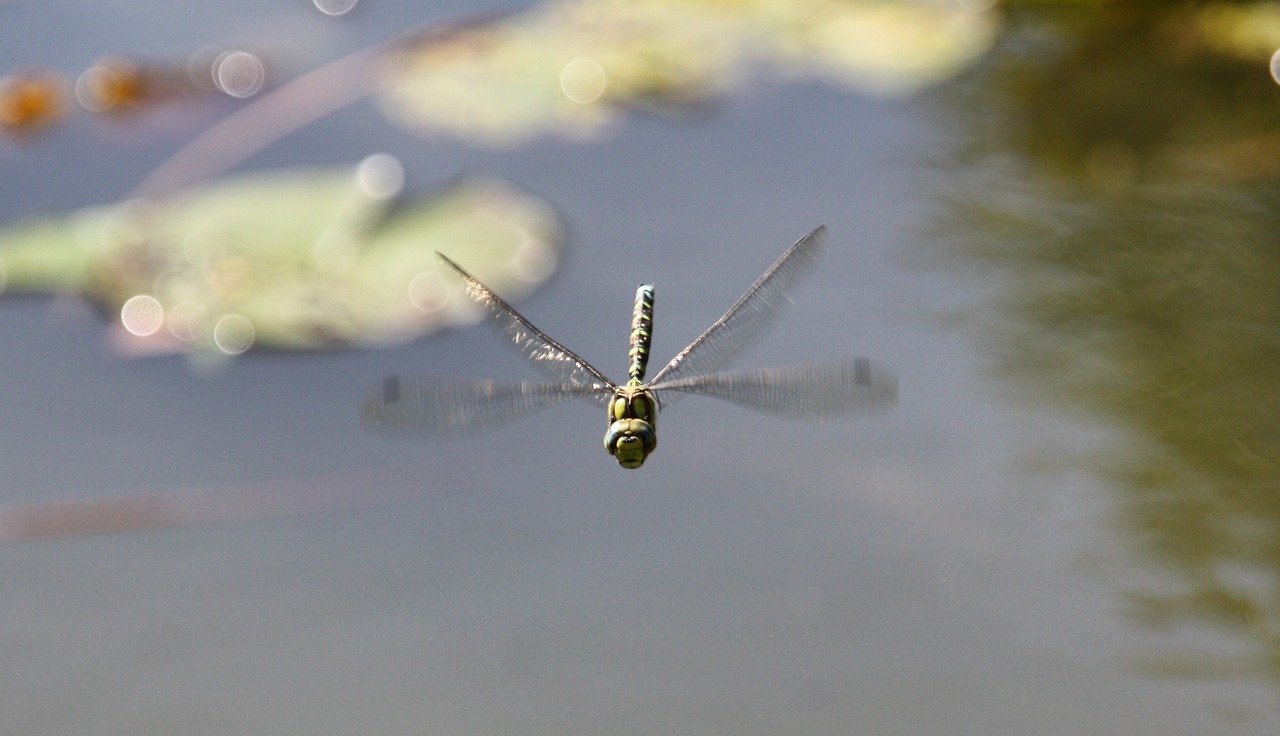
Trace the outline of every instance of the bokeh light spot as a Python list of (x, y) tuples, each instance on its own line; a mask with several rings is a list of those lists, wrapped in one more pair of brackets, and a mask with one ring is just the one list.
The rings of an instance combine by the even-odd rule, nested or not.
[(396, 196), (402, 191), (405, 180), (405, 170), (401, 162), (394, 156), (384, 153), (375, 153), (362, 160), (356, 170), (356, 185), (368, 196), (376, 199), (389, 199)]
[(600, 97), (603, 93), (607, 84), (605, 71), (601, 65), (592, 59), (579, 58), (571, 61), (562, 68), (560, 80), (562, 91), (572, 101), (583, 104), (592, 102)]
[(246, 351), (254, 343), (255, 333), (252, 323), (245, 317), (235, 314), (228, 314), (220, 318), (213, 327), (213, 341), (217, 348), (228, 355), (238, 355)]
[(357, 4), (359, 0), (313, 0), (315, 7), (321, 12), (330, 16), (341, 16), (351, 11)]
[(518, 245), (513, 257), (518, 276), (529, 283), (540, 283), (546, 280), (555, 270), (558, 264), (558, 256), (555, 248), (545, 241), (533, 238), (527, 238)]
[(184, 342), (196, 342), (204, 336), (207, 313), (205, 308), (197, 302), (191, 301), (184, 301), (173, 306), (169, 311), (168, 319), (166, 320), (170, 333), (178, 339)]
[(121, 322), (125, 329), (132, 334), (142, 337), (153, 335), (160, 329), (164, 321), (164, 310), (159, 301), (152, 296), (143, 294), (134, 296), (127, 300), (121, 308)]
[(96, 63), (83, 72), (77, 79), (74, 88), (74, 92), (77, 102), (88, 111), (98, 113), (135, 103), (139, 100), (142, 94), (141, 77), (139, 69), (135, 66), (119, 60), (108, 60)]
[(215, 62), (213, 75), (219, 89), (227, 95), (239, 98), (246, 98), (255, 95), (262, 87), (265, 81), (265, 67), (262, 62), (256, 55), (243, 51), (236, 50), (222, 53)]
[(409, 285), (409, 299), (414, 306), (423, 312), (435, 312), (445, 307), (450, 300), (451, 290), (443, 275), (435, 271), (425, 271), (414, 276)]
[(1280, 49), (1278, 49), (1272, 56), (1270, 60), (1270, 72), (1273, 79), (1278, 83), (1280, 83)]

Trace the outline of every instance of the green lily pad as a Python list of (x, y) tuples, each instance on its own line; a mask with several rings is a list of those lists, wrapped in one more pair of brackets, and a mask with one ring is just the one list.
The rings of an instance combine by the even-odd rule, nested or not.
[(554, 272), (562, 242), (562, 222), (548, 203), (497, 178), (466, 178), (414, 202), (397, 199), (402, 172), (393, 158), (377, 154), (354, 169), (291, 170), (233, 177), (162, 199), (134, 200), (13, 226), (0, 232), (0, 267), (8, 292), (81, 293), (117, 322), (129, 345), (142, 349), (178, 349), (206, 355), (234, 355), (248, 348), (308, 349), (386, 344), (411, 340), (446, 325), (479, 319), (455, 274), (443, 271), (435, 251), (447, 253), (514, 301), (528, 294)]
[(794, 77), (818, 77), (867, 93), (904, 94), (948, 78), (980, 58), (993, 45), (998, 28), (997, 14), (966, 9), (960, 3), (908, 0), (565, 0), (543, 4), (523, 14), (430, 28), (393, 47), (384, 60), (383, 103), (391, 119), (422, 131), (448, 133), (488, 145), (514, 145), (546, 132), (557, 131), (572, 137), (595, 134), (633, 107), (677, 115), (727, 95), (759, 69)]

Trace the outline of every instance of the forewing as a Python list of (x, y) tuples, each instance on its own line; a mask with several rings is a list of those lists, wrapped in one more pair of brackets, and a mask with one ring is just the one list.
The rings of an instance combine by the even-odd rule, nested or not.
[[(441, 254), (436, 254), (465, 279), (467, 295), (486, 309), (493, 323), (530, 361), (545, 373), (558, 381), (593, 391), (616, 387), (609, 379), (579, 356), (542, 332), (488, 288), (453, 261)], [(608, 402), (609, 392), (601, 390), (597, 393), (587, 393), (587, 397), (603, 405)]]
[(838, 362), (792, 366), (749, 371), (713, 373), (663, 381), (652, 386), (662, 403), (681, 393), (708, 396), (767, 413), (799, 419), (822, 420), (861, 414), (871, 414), (890, 409), (896, 404), (898, 383), (893, 373), (865, 358)]
[(733, 359), (775, 324), (782, 309), (792, 302), (792, 291), (799, 281), (810, 272), (821, 254), (826, 231), (825, 226), (820, 226), (790, 247), (743, 295), (727, 312), (687, 347), (678, 354), (655, 376), (650, 385), (656, 387), (659, 382), (716, 371)]
[[(361, 419), (367, 426), (384, 432), (439, 437), (460, 436), (506, 423), (575, 398), (594, 398), (592, 389), (580, 385), (537, 382), (502, 383), (493, 381), (454, 382), (428, 377), (406, 377), (392, 376), (368, 391), (361, 404)], [(606, 401), (609, 394), (603, 389)]]

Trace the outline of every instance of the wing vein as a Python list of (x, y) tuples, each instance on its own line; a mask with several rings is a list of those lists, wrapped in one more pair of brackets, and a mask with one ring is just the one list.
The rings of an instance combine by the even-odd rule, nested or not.
[(667, 381), (654, 388), (662, 401), (669, 402), (674, 392), (712, 397), (738, 405), (779, 416), (820, 421), (849, 415), (878, 413), (893, 407), (897, 400), (898, 382), (893, 373), (879, 365), (862, 358), (837, 362), (696, 375)]
[[(591, 364), (540, 330), (482, 283), (452, 260), (442, 254), (436, 254), (463, 278), (468, 296), (487, 310), (492, 322), (517, 348), (529, 360), (551, 378), (565, 383), (590, 389), (616, 388), (615, 384)], [(608, 401), (608, 395), (602, 392), (596, 402), (602, 404)]]
[(820, 226), (793, 244), (741, 297), (729, 310), (658, 372), (649, 385), (659, 389), (664, 380), (670, 382), (682, 377), (715, 371), (735, 358), (776, 323), (782, 310), (793, 302), (791, 291), (802, 278), (812, 270), (822, 252), (826, 230), (825, 226)]
[(368, 390), (361, 404), (361, 420), (371, 428), (394, 434), (414, 434), (438, 437), (461, 436), (507, 423), (574, 398), (593, 398), (595, 391), (607, 391), (580, 385), (528, 381), (508, 383), (494, 381), (456, 382), (425, 376), (404, 377), (392, 376)]

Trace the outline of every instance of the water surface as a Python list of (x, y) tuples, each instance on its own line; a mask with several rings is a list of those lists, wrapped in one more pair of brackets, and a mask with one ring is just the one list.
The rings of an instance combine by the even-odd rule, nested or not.
[[(1254, 485), (1200, 483), (1187, 490), (1180, 463), (1211, 479), (1222, 448), (1172, 433), (1221, 403), (1222, 363), (1193, 383), (1150, 383), (1162, 368), (1206, 355), (1204, 345), (1275, 345), (1271, 315), (1187, 316), (1205, 301), (1105, 300), (1224, 263), (1195, 249), (1170, 262), (1140, 234), (1196, 232), (1247, 262), (1269, 219), (1232, 241), (1212, 216), (1227, 201), (1255, 215), (1259, 206), (1221, 184), (1142, 190), (1148, 200), (1100, 200), (1018, 167), (993, 187), (987, 159), (958, 156), (985, 125), (951, 86), (903, 100), (856, 96), (819, 83), (757, 85), (693, 122), (634, 115), (597, 143), (546, 139), (505, 151), (418, 137), (388, 125), (368, 102), (341, 111), (251, 158), (244, 167), (348, 163), (377, 150), (398, 156), (419, 188), (474, 170), (502, 175), (554, 201), (571, 224), (568, 258), (551, 284), (519, 306), (538, 326), (614, 376), (624, 373), (631, 293), (639, 280), (657, 282), (656, 360), (675, 353), (715, 319), (787, 245), (822, 222), (831, 230), (829, 256), (780, 327), (742, 361), (748, 366), (864, 355), (894, 367), (902, 389), (896, 412), (866, 421), (813, 426), (766, 418), (709, 400), (688, 400), (663, 416), (660, 448), (639, 472), (622, 471), (599, 447), (604, 418), (590, 405), (569, 404), (483, 437), (439, 444), (387, 441), (360, 428), (355, 405), (369, 383), (392, 371), (519, 379), (535, 375), (486, 330), (453, 331), (395, 350), (280, 355), (249, 352), (212, 376), (196, 375), (181, 357), (126, 358), (113, 350), (103, 320), (73, 298), (24, 298), (0, 303), (1, 504), (203, 492), (246, 506), (255, 495), (327, 499), (331, 511), (25, 542), (0, 546), (0, 723), (17, 734), (282, 733), (1184, 734), (1273, 732), (1279, 722), (1269, 620), (1276, 559), (1265, 550), (1186, 555), (1208, 537), (1157, 528), (1159, 519), (1212, 526), (1219, 539), (1263, 539), (1275, 520), (1255, 491), (1275, 482), (1273, 423), (1217, 425), (1247, 460)], [(71, 71), (106, 53), (181, 54), (206, 43), (264, 44), (291, 74), (459, 8), (418, 13), (367, 2), (350, 18), (329, 21), (308, 8), (47, 5), (17, 1), (0, 6), (0, 70), (36, 62)], [(6, 218), (116, 200), (224, 109), (214, 102), (117, 129), (78, 118), (37, 140), (0, 143), (0, 213)], [(1220, 572), (1199, 608), (1169, 604), (1210, 568)], [(1256, 384), (1229, 383), (1239, 393), (1274, 384), (1274, 368), (1252, 356)], [(1204, 289), (1249, 304), (1239, 276)], [(1117, 375), (1159, 390), (1100, 395)], [(971, 213), (982, 207), (1016, 215), (994, 221)], [(1237, 338), (1208, 339), (1226, 321)]]

